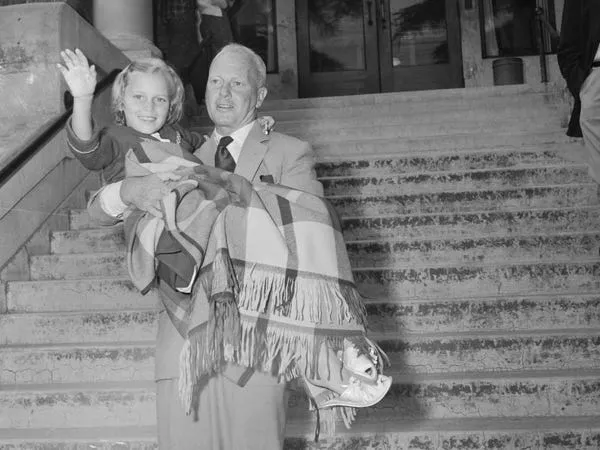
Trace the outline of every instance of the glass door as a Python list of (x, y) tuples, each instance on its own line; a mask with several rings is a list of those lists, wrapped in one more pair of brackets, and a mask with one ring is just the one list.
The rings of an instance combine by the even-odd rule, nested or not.
[(296, 7), (298, 46), (298, 61), (299, 89), (301, 97), (347, 95), (380, 92), (378, 43), (375, 0), (296, 0)]
[(382, 91), (406, 91), (465, 87), (462, 71), (462, 60), (458, 3), (454, 0), (381, 0), (380, 39), (381, 77)]
[(301, 97), (361, 94), (381, 92), (463, 87), (462, 65), (458, 4), (455, 0), (296, 0), (297, 21), (299, 93)]

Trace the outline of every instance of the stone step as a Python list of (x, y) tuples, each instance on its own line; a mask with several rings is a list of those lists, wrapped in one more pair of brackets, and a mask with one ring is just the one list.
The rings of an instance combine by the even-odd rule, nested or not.
[[(485, 98), (480, 97), (444, 98), (439, 97), (428, 101), (415, 101), (397, 100), (386, 98), (373, 101), (353, 103), (345, 102), (344, 106), (329, 104), (302, 104), (297, 102), (288, 104), (284, 107), (264, 103), (258, 114), (273, 116), (277, 122), (284, 122), (317, 119), (322, 120), (359, 117), (372, 117), (399, 116), (406, 118), (424, 115), (429, 119), (454, 113), (453, 118), (468, 116), (469, 112), (478, 113), (487, 113), (495, 117), (501, 117), (507, 112), (528, 114), (532, 117), (550, 111), (554, 112), (561, 106), (557, 100), (541, 93), (528, 93), (517, 95), (495, 95)], [(190, 118), (192, 123), (199, 126), (208, 126), (212, 124), (207, 114)]]
[(411, 241), (406, 239), (388, 240), (347, 241), (347, 247), (352, 267), (356, 269), (367, 267), (394, 267), (398, 265), (415, 264), (419, 265), (448, 263), (457, 264), (475, 262), (489, 263), (494, 262), (507, 263), (514, 261), (539, 259), (544, 260), (592, 257), (597, 256), (600, 245), (600, 233), (572, 233), (540, 236), (538, 235), (502, 237), (490, 237), (474, 236), (470, 239), (430, 240), (417, 240)]
[(14, 450), (158, 450), (156, 426), (116, 426), (112, 427), (97, 425), (92, 427), (78, 428), (46, 428), (0, 429), (0, 448)]
[(313, 108), (317, 109), (330, 108), (345, 109), (352, 106), (367, 105), (403, 104), (408, 107), (417, 104), (426, 104), (431, 107), (446, 103), (456, 106), (477, 103), (491, 105), (498, 101), (509, 99), (516, 101), (524, 100), (530, 103), (532, 98), (538, 97), (552, 103), (560, 93), (545, 86), (524, 85), (485, 87), (402, 92), (311, 98), (266, 100), (263, 104), (264, 110), (288, 110)]
[(117, 226), (81, 231), (52, 231), (50, 234), (50, 250), (52, 254), (71, 253), (90, 253), (120, 251), (124, 251), (125, 245), (124, 231), (122, 226)]
[[(479, 331), (471, 333), (391, 333), (370, 335), (390, 357), (391, 366), (383, 371), (400, 374), (444, 374), (458, 372), (488, 372), (523, 371), (571, 369), (600, 369), (600, 327), (590, 329), (541, 331), (536, 333), (512, 331), (508, 333)], [(141, 381), (154, 381), (154, 343), (115, 342), (102, 344), (46, 345), (27, 345), (0, 347), (0, 382), (5, 386), (12, 385)], [(125, 334), (119, 330), (117, 336)]]
[(160, 303), (159, 297), (154, 290), (142, 296), (127, 277), (103, 279), (27, 281), (12, 281), (7, 283), (6, 295), (8, 312), (13, 313), (43, 312), (98, 311), (107, 310), (155, 310)]
[[(488, 237), (484, 235), (474, 235), (470, 238), (446, 239), (423, 239), (413, 240), (404, 238), (351, 241), (345, 242), (353, 269), (401, 267), (410, 264), (422, 266), (426, 265), (474, 263), (508, 263), (512, 261), (533, 260), (592, 258), (597, 257), (600, 244), (600, 232), (573, 232), (541, 236), (537, 235), (520, 235), (497, 237)], [(96, 277), (111, 277), (128, 276), (124, 246), (111, 251), (106, 247), (106, 252), (92, 253), (66, 253), (32, 256), (30, 262), (32, 280), (82, 279)]]
[[(344, 127), (324, 129), (312, 129), (307, 126), (299, 126), (288, 134), (303, 140), (322, 143), (343, 142), (354, 140), (393, 139), (398, 140), (411, 139), (423, 139), (437, 137), (445, 140), (454, 137), (459, 138), (465, 135), (491, 134), (493, 133), (510, 135), (514, 133), (523, 133), (528, 132), (532, 134), (550, 132), (561, 128), (558, 120), (531, 124), (531, 123), (520, 124), (519, 120), (496, 123), (459, 122), (453, 123), (431, 123), (423, 122), (411, 124), (406, 126), (396, 123), (386, 125), (378, 124), (359, 126), (348, 125)], [(195, 130), (205, 133), (211, 129), (199, 128)]]
[(445, 299), (427, 298), (391, 298), (378, 301), (366, 300), (365, 304), (368, 315), (368, 328), (371, 333), (404, 335), (413, 332), (438, 332), (442, 333), (471, 332), (475, 333), (483, 331), (511, 333), (517, 331), (543, 331), (558, 328), (576, 330), (582, 328), (595, 328), (600, 326), (600, 295), (593, 291), (589, 293), (551, 293), (539, 295), (474, 296), (474, 291), (471, 296), (453, 297), (454, 292), (450, 291)]
[[(471, 234), (470, 238), (425, 239), (413, 240), (409, 238), (357, 240), (347, 240), (346, 245), (353, 268), (372, 267), (388, 267), (415, 261), (420, 264), (449, 262), (504, 261), (539, 258), (592, 257), (597, 255), (600, 244), (600, 232), (572, 232), (540, 235), (529, 235), (495, 236)], [(59, 237), (69, 236), (73, 237), (52, 248), (55, 256), (44, 255), (36, 259), (36, 270), (41, 271), (41, 258), (46, 267), (52, 267), (55, 271), (62, 270), (64, 264), (73, 265), (85, 273), (89, 271), (88, 264), (95, 264), (93, 260), (100, 260), (100, 264), (105, 263), (108, 256), (102, 253), (121, 253), (117, 257), (124, 258), (125, 247), (123, 234), (113, 234), (115, 239), (102, 241), (102, 246), (98, 245), (100, 240), (90, 240), (95, 243), (88, 249), (89, 235), (98, 235), (101, 230), (90, 230), (94, 233), (80, 232), (60, 232)], [(104, 274), (100, 271), (98, 275), (113, 276), (126, 273), (122, 272), (114, 273), (113, 268), (118, 265), (123, 271), (124, 261), (111, 262), (110, 269)], [(44, 273), (50, 277), (51, 272), (45, 269)], [(61, 257), (57, 255), (82, 255)]]
[(30, 275), (32, 280), (37, 280), (84, 279), (88, 278), (109, 277), (121, 277), (129, 275), (124, 251), (114, 253), (70, 254), (48, 255), (30, 256)]
[[(259, 115), (271, 115), (276, 120), (276, 128), (280, 123), (286, 125), (291, 122), (312, 121), (318, 120), (323, 122), (350, 119), (365, 118), (363, 119), (396, 117), (404, 121), (413, 119), (438, 121), (443, 119), (448, 120), (469, 120), (475, 118), (479, 115), (483, 115), (489, 120), (506, 117), (510, 114), (518, 114), (527, 115), (531, 118), (552, 114), (558, 115), (560, 106), (555, 103), (547, 101), (546, 97), (532, 95), (524, 97), (507, 96), (494, 98), (491, 102), (473, 101), (455, 102), (443, 101), (436, 104), (428, 103), (405, 103), (399, 102), (372, 104), (354, 105), (345, 108), (325, 107), (295, 108), (286, 109), (270, 108), (261, 108)], [(200, 126), (212, 126), (209, 116), (198, 116), (191, 119), (191, 123)]]
[[(368, 297), (387, 297), (391, 296), (410, 297), (418, 296), (433, 297), (446, 297), (452, 291), (454, 296), (471, 296), (474, 291), (482, 295), (549, 292), (555, 290), (590, 288), (598, 284), (595, 280), (599, 262), (598, 258), (585, 258), (581, 257), (574, 261), (570, 258), (564, 260), (554, 259), (551, 263), (537, 259), (531, 260), (514, 261), (510, 263), (494, 262), (489, 263), (477, 262), (458, 264), (437, 264), (417, 265), (411, 262), (390, 267), (365, 267), (352, 270), (358, 286)], [(97, 276), (125, 277), (127, 273), (123, 255), (100, 254), (98, 255), (51, 255), (32, 258), (32, 278), (37, 279), (77, 279)]]
[[(483, 293), (475, 298), (472, 293), (459, 293), (455, 296), (453, 291), (448, 291), (442, 298), (409, 298), (406, 291), (397, 296), (376, 300), (364, 299), (369, 315), (369, 328), (374, 332), (391, 332), (400, 333), (425, 330), (445, 332), (453, 332), (484, 330), (533, 330), (554, 329), (559, 323), (562, 328), (594, 327), (600, 325), (600, 296), (594, 293), (592, 285), (592, 293), (557, 293), (551, 292), (541, 295), (512, 295), (498, 296), (495, 292), (487, 297)], [(50, 312), (60, 313), (77, 311), (87, 313), (94, 310), (98, 315), (103, 311), (108, 313), (121, 310), (135, 310), (144, 311), (158, 303), (157, 295), (153, 292), (143, 296), (137, 293), (129, 280), (124, 279), (107, 279), (13, 282), (8, 283), (8, 302), (10, 317), (15, 317), (15, 313)], [(20, 317), (30, 317), (24, 313)], [(45, 294), (40, 298), (38, 292)]]
[[(384, 420), (487, 418), (535, 416), (543, 417), (596, 415), (600, 398), (599, 371), (578, 371), (513, 372), (490, 374), (457, 373), (438, 375), (393, 375), (395, 380), (390, 391), (379, 404), (359, 411), (357, 420), (366, 424)], [(7, 413), (0, 416), (0, 429), (71, 428), (101, 426), (149, 426), (155, 424), (155, 405), (154, 382), (135, 381), (130, 383), (109, 383), (62, 385), (13, 386), (0, 390), (0, 407)], [(291, 391), (288, 413), (289, 421), (314, 421), (303, 392)]]
[[(477, 92), (463, 93), (471, 89), (464, 89), (462, 93), (451, 90), (421, 91), (410, 93), (415, 95), (397, 95), (398, 93), (387, 93), (390, 97), (384, 95), (341, 97), (324, 97), (316, 99), (301, 99), (267, 100), (262, 106), (260, 112), (265, 114), (269, 113), (292, 112), (309, 114), (314, 111), (340, 111), (338, 112), (355, 111), (359, 115), (364, 109), (373, 108), (385, 109), (394, 107), (403, 111), (411, 111), (422, 108), (433, 112), (450, 108), (479, 108), (487, 106), (491, 109), (501, 110), (512, 105), (518, 105), (524, 107), (540, 107), (544, 105), (552, 107), (560, 103), (558, 95), (553, 92), (501, 90), (485, 92)], [(208, 119), (206, 114), (200, 118)], [(400, 94), (409, 94), (407, 91)], [(427, 92), (430, 95), (421, 95)]]
[[(404, 239), (467, 239), (484, 235), (490, 238), (516, 237), (527, 233), (531, 235), (575, 234), (596, 229), (600, 223), (600, 207), (592, 205), (566, 208), (530, 209), (509, 211), (402, 215), (393, 215), (353, 217), (342, 217), (342, 228), (346, 242), (354, 241), (395, 239), (400, 236)], [(81, 228), (68, 231), (59, 231), (51, 234), (51, 246), (53, 253), (84, 253), (121, 251), (124, 247), (124, 234), (121, 226), (106, 228)], [(72, 211), (73, 217), (77, 217), (74, 222), (78, 226), (87, 222), (87, 211)], [(102, 244), (96, 243), (97, 238)]]
[(403, 374), (447, 374), (457, 372), (486, 372), (551, 370), (570, 369), (600, 369), (600, 327), (591, 329), (540, 331), (539, 333), (519, 332), (487, 332), (483, 330), (465, 334), (447, 333), (402, 334), (390, 333), (385, 335), (373, 334), (371, 336), (387, 354), (391, 362), (391, 367), (386, 371)]
[(0, 315), (0, 346), (15, 345), (84, 344), (93, 343), (126, 342), (140, 342), (145, 341), (151, 343), (155, 341), (157, 328), (156, 326), (157, 312), (153, 311), (143, 310), (139, 311), (110, 311), (67, 313), (63, 312), (30, 314), (6, 314)]
[(327, 197), (340, 216), (347, 217), (383, 216), (405, 214), (423, 214), (462, 213), (478, 211), (486, 211), (491, 212), (505, 210), (517, 210), (547, 208), (570, 207), (574, 205), (589, 206), (598, 204), (598, 188), (596, 183), (591, 182), (578, 184), (534, 186), (513, 189), (509, 188), (488, 190), (465, 189), (452, 191), (441, 187), (436, 191), (403, 194), (400, 186), (396, 195), (341, 195)]
[[(599, 370), (566, 371), (514, 372), (480, 374), (474, 373), (457, 373), (426, 375), (421, 374), (403, 376), (393, 373), (394, 382), (389, 392), (381, 402), (371, 408), (363, 408), (358, 411), (357, 420), (365, 424), (392, 420), (392, 415), (398, 420), (420, 419), (424, 421), (435, 419), (532, 417), (544, 417), (597, 415), (600, 398), (600, 384), (598, 380)], [(292, 392), (288, 413), (289, 421), (299, 420), (309, 414), (307, 400), (301, 392)]]
[(357, 420), (348, 431), (342, 426), (337, 427), (336, 436), (330, 437), (321, 434), (319, 442), (315, 443), (310, 432), (310, 427), (303, 422), (288, 422), (288, 434), (295, 434), (297, 428), (301, 431), (305, 430), (309, 437), (287, 439), (284, 450), (346, 450), (350, 449), (373, 450), (388, 449), (400, 450), (433, 449), (456, 450), (513, 450), (517, 449), (538, 450), (597, 450), (600, 442), (600, 416), (528, 417), (436, 419), (402, 419), (380, 420), (376, 422), (365, 422), (359, 411)]
[(464, 213), (445, 213), (393, 215), (350, 216), (342, 217), (342, 227), (346, 241), (390, 239), (400, 237), (407, 239), (455, 239), (486, 235), (490, 237), (501, 237), (516, 236), (526, 233), (534, 235), (549, 235), (557, 233), (578, 233), (582, 231), (593, 231), (600, 223), (600, 209), (597, 205), (538, 209), (529, 208), (521, 210), (495, 211), (476, 211)]
[(515, 169), (569, 166), (567, 167), (583, 167), (564, 158), (565, 146), (561, 143), (545, 146), (541, 149), (537, 147), (507, 148), (455, 151), (430, 151), (423, 155), (412, 154), (391, 156), (386, 158), (365, 156), (357, 159), (335, 160), (322, 160), (316, 166), (317, 175), (320, 179), (368, 176), (386, 176), (410, 173), (435, 172), (463, 172), (473, 170), (517, 168)]
[(341, 195), (348, 196), (393, 195), (400, 191), (404, 194), (445, 190), (489, 190), (535, 186), (575, 184), (592, 180), (587, 174), (587, 167), (567, 167), (563, 166), (553, 167), (541, 167), (522, 169), (492, 169), (461, 172), (427, 172), (403, 174), (392, 174), (384, 176), (366, 176), (331, 178), (321, 179), (327, 198)]
[[(516, 448), (532, 450), (597, 450), (600, 439), (599, 416), (576, 417), (543, 417), (452, 419), (410, 420), (381, 421), (377, 423), (364, 423), (359, 420), (353, 424), (350, 431), (339, 425), (334, 436), (320, 435), (319, 442), (314, 443), (314, 428), (312, 422), (302, 421), (288, 421), (284, 450), (346, 450), (350, 448), (364, 450), (399, 449), (490, 450), (512, 450)], [(141, 426), (137, 427), (98, 427), (78, 429), (38, 429), (0, 430), (0, 447), (15, 450), (157, 450), (155, 427)]]
[(46, 428), (69, 429), (82, 427), (133, 426), (153, 426), (156, 422), (154, 381), (136, 381), (131, 383), (98, 383), (94, 385), (79, 384), (67, 385), (4, 386), (0, 391), (0, 410), (5, 411), (0, 417), (0, 429), (27, 429)]
[(516, 149), (535, 146), (542, 150), (548, 145), (562, 145), (566, 153), (570, 153), (573, 149), (580, 150), (580, 144), (569, 140), (563, 131), (551, 130), (542, 131), (530, 130), (526, 132), (517, 131), (507, 132), (500, 131), (492, 132), (485, 132), (480, 129), (469, 133), (449, 135), (410, 137), (400, 139), (396, 136), (391, 138), (383, 138), (377, 134), (367, 133), (354, 139), (343, 136), (343, 140), (330, 140), (325, 136), (318, 140), (313, 136), (307, 136), (306, 140), (311, 143), (319, 160), (340, 159), (358, 159), (368, 155), (372, 157), (395, 157), (399, 155), (417, 154), (421, 156), (429, 152), (474, 150), (478, 151), (502, 148), (507, 149)]
[[(483, 129), (489, 129), (490, 124), (494, 124), (498, 129), (522, 129), (549, 126), (561, 127), (561, 118), (559, 112), (552, 106), (541, 104), (515, 104), (503, 104), (500, 110), (487, 106), (455, 108), (433, 109), (429, 106), (419, 105), (409, 109), (402, 105), (386, 105), (385, 109), (375, 106), (363, 107), (342, 113), (330, 111), (293, 111), (289, 112), (275, 111), (271, 114), (265, 111), (260, 113), (272, 116), (275, 121), (274, 130), (283, 133), (295, 135), (299, 133), (318, 133), (338, 128), (342, 129), (388, 126), (394, 126), (407, 128), (426, 124), (430, 131), (452, 128), (460, 129), (466, 124), (477, 125)], [(195, 121), (191, 121), (191, 128), (203, 134), (210, 134), (214, 126), (209, 120)]]
[(154, 360), (155, 346), (154, 342), (126, 343), (59, 345), (52, 346), (40, 345), (5, 346), (0, 348), (0, 385), (32, 384), (79, 383), (114, 382), (138, 380), (154, 381)]
[(583, 292), (593, 292), (600, 288), (600, 259), (595, 258), (590, 260), (574, 261), (570, 260), (546, 262), (534, 261), (506, 264), (491, 264), (475, 263), (459, 265), (445, 265), (421, 267), (416, 266), (400, 267), (384, 269), (366, 268), (353, 271), (357, 285), (365, 297), (381, 299), (390, 297), (399, 299), (422, 298), (472, 297), (474, 293), (481, 297), (536, 294), (559, 294)]

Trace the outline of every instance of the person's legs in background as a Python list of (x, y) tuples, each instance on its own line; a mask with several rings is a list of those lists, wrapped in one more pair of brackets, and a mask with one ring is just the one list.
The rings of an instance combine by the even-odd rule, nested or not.
[(580, 91), (581, 109), (580, 123), (582, 131), (584, 144), (586, 149), (586, 158), (589, 169), (589, 174), (596, 182), (600, 184), (600, 68), (594, 68), (590, 74), (586, 79)]

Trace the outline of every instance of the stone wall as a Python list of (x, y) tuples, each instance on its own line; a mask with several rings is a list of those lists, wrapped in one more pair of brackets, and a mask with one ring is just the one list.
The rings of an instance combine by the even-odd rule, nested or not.
[(89, 22), (92, 23), (93, 21), (93, 0), (0, 0), (0, 6), (5, 6), (29, 3), (46, 3), (59, 2), (67, 3), (71, 6), (83, 17)]

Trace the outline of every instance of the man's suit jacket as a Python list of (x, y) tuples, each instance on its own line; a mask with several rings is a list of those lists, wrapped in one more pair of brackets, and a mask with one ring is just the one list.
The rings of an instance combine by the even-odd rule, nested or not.
[(584, 81), (591, 71), (593, 61), (600, 42), (600, 0), (566, 0), (564, 4), (559, 45), (557, 56), (560, 69), (570, 91), (575, 98), (575, 102), (567, 133), (570, 136), (582, 136), (579, 122), (581, 105), (579, 94)]
[[(315, 160), (311, 147), (308, 143), (280, 133), (272, 132), (268, 135), (263, 134), (259, 125), (255, 123), (247, 137), (242, 148), (234, 173), (239, 174), (254, 183), (272, 177), (272, 182), (312, 193), (319, 196), (323, 196), (323, 189), (321, 184), (316, 178), (314, 167)], [(159, 318), (156, 355), (156, 380), (179, 377), (179, 354), (184, 342), (182, 338), (172, 324), (166, 313), (162, 312)], [(206, 164), (214, 167), (214, 158), (216, 147), (214, 139), (210, 139), (194, 154)], [(229, 366), (224, 374), (236, 382), (243, 371), (243, 368)]]

